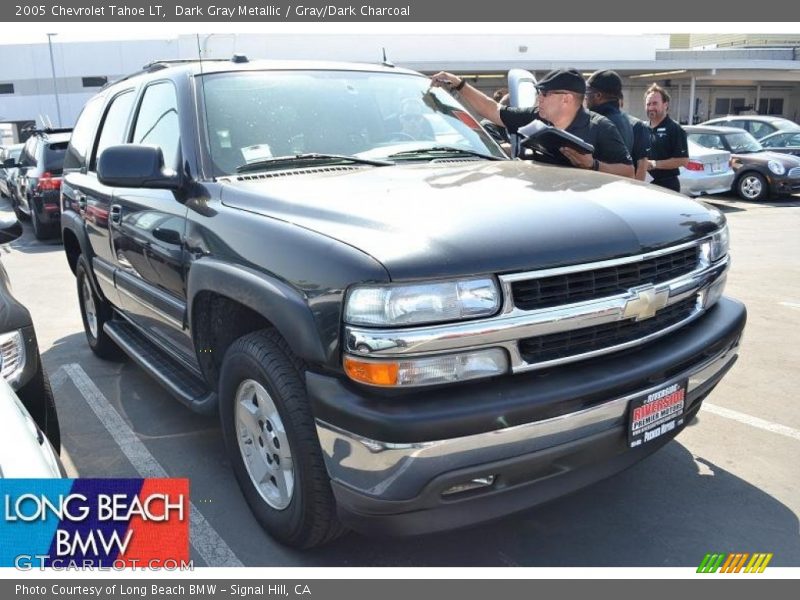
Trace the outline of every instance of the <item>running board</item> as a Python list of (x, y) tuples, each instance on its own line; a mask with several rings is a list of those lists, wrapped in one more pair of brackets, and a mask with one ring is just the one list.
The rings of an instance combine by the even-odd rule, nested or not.
[(131, 324), (121, 320), (105, 322), (104, 330), (113, 341), (142, 368), (146, 371), (179, 400), (195, 412), (202, 414), (215, 414), (217, 409), (217, 396), (203, 381), (174, 359), (153, 344)]

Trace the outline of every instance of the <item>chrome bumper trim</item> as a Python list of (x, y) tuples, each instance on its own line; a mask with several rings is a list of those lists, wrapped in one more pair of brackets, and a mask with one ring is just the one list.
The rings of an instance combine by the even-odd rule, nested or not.
[(725, 369), (738, 353), (738, 341), (710, 360), (695, 366), (661, 384), (612, 400), (591, 408), (549, 419), (464, 437), (417, 443), (389, 443), (365, 438), (341, 429), (317, 419), (316, 427), (328, 473), (333, 480), (365, 494), (386, 499), (400, 500), (412, 498), (433, 478), (446, 472), (523, 455), (591, 436), (624, 425), (629, 402), (634, 398), (664, 388), (672, 383), (688, 379), (687, 394), (695, 391)]

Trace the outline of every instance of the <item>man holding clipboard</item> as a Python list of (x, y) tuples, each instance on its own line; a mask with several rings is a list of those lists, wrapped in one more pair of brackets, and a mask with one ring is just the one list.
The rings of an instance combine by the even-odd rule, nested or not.
[[(609, 119), (585, 109), (583, 103), (586, 87), (585, 81), (576, 69), (555, 69), (543, 77), (536, 85), (539, 95), (539, 108), (503, 107), (459, 77), (443, 71), (432, 76), (432, 85), (460, 92), (461, 96), (480, 116), (506, 128), (510, 132), (529, 133), (529, 146), (534, 147), (534, 160), (554, 164), (566, 164), (574, 167), (598, 171), (634, 178), (632, 159), (617, 129)], [(530, 123), (533, 129), (523, 130)], [(557, 130), (568, 135), (563, 136)], [(534, 122), (538, 120), (541, 126)]]

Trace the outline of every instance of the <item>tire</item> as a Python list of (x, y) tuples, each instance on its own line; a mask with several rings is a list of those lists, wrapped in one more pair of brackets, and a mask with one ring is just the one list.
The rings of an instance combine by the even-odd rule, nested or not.
[(88, 344), (95, 355), (105, 360), (118, 360), (123, 356), (123, 352), (107, 334), (104, 329), (104, 325), (113, 318), (113, 308), (107, 301), (99, 299), (92, 286), (89, 277), (89, 271), (85, 260), (82, 255), (78, 260), (76, 268), (76, 278), (80, 311)]
[(769, 196), (769, 186), (764, 176), (756, 172), (750, 171), (740, 176), (737, 182), (737, 193), (742, 199), (750, 201), (761, 201), (765, 199)]
[(31, 380), (24, 386), (17, 391), (17, 395), (23, 403), (33, 419), (46, 436), (57, 453), (60, 453), (61, 446), (60, 437), (60, 426), (55, 403), (49, 379), (38, 356), (39, 369)]
[(39, 219), (36, 209), (32, 203), (30, 205), (31, 209), (30, 216), (34, 234), (37, 240), (45, 240), (53, 236), (52, 228), (43, 224)]
[(335, 502), (316, 433), (315, 424), (302, 377), (303, 367), (277, 332), (269, 329), (242, 336), (230, 346), (223, 359), (219, 383), (221, 423), (227, 451), (240, 487), (255, 517), (270, 535), (283, 544), (297, 548), (310, 548), (330, 542), (345, 531), (336, 514)]

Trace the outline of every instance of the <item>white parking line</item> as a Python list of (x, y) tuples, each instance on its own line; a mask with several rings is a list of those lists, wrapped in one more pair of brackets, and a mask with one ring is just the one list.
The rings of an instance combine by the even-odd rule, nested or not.
[[(61, 366), (51, 378), (51, 383), (56, 387), (63, 384), (68, 376), (125, 455), (142, 477), (169, 478), (168, 474), (84, 371), (80, 365), (73, 363)], [(209, 566), (218, 567), (240, 567), (244, 566), (231, 549), (205, 518), (194, 504), (190, 502), (190, 536), (192, 546)]]
[(726, 418), (760, 429), (795, 439), (800, 441), (800, 430), (772, 422), (706, 402), (704, 402), (701, 409), (716, 415)]
[(798, 309), (800, 309), (800, 303), (785, 302), (781, 302), (778, 304), (788, 307)]

